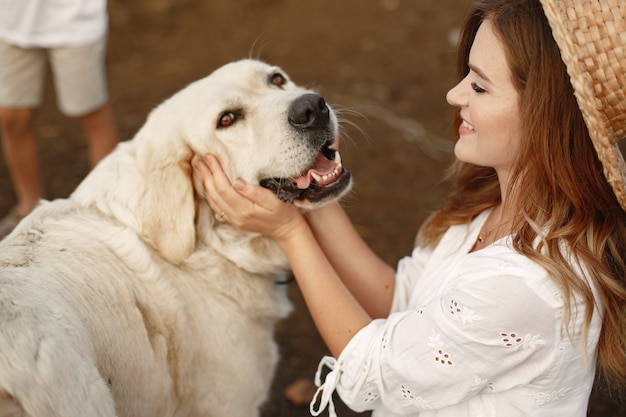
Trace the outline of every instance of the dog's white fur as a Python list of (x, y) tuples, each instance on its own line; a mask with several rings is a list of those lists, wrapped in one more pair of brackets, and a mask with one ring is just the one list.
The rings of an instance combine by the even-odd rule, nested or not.
[[(317, 154), (286, 122), (287, 107), (296, 98), (309, 91), (290, 83), (277, 87), (269, 82), (272, 74), (283, 71), (252, 59), (229, 64), (182, 90), (154, 110), (133, 140), (122, 143), (87, 176), (70, 198), (43, 203), (0, 244), (0, 416), (12, 415), (81, 417), (92, 416), (257, 416), (259, 406), (266, 400), (278, 357), (273, 337), (274, 323), (288, 314), (291, 307), (275, 276), (288, 270), (286, 259), (274, 241), (216, 222), (198, 180), (193, 179), (192, 160), (210, 153), (217, 155), (231, 179), (238, 177), (257, 184), (260, 178), (295, 176), (310, 164)], [(226, 110), (243, 110), (244, 117), (228, 128), (216, 128), (221, 112)], [(331, 110), (331, 124), (336, 134), (336, 120)]]

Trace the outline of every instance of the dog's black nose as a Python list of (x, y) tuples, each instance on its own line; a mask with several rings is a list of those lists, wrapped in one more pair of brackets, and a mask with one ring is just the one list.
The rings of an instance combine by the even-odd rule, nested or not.
[(326, 127), (328, 124), (330, 117), (330, 111), (323, 97), (313, 93), (301, 96), (292, 102), (289, 108), (288, 119), (292, 126), (302, 129), (312, 129)]

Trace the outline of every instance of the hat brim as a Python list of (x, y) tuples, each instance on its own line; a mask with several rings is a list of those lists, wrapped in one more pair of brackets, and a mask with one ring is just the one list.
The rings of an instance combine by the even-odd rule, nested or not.
[(622, 0), (540, 0), (567, 69), (580, 108), (595, 148), (603, 167), (604, 174), (622, 208), (626, 211), (626, 164), (618, 142), (626, 137), (626, 3)]

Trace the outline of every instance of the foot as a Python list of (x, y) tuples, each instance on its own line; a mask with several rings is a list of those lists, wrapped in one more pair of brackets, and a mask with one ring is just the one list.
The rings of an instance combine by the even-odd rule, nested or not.
[(13, 207), (5, 217), (0, 220), (0, 240), (7, 236), (17, 225), (24, 217), (19, 211), (18, 207)]

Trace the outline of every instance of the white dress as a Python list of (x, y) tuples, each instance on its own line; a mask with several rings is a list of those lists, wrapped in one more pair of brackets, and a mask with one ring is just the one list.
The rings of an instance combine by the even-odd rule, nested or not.
[(93, 43), (103, 37), (107, 30), (108, 20), (106, 0), (0, 0), (0, 38), (7, 43), (23, 47), (36, 47), (47, 48), (63, 46), (77, 46)]
[[(328, 405), (331, 417), (335, 412), (330, 395), (335, 389), (346, 405), (357, 411), (373, 410), (373, 416), (468, 417), (566, 416), (585, 417), (594, 378), (598, 339), (601, 325), (600, 312), (594, 313), (587, 344), (587, 358), (583, 357), (581, 332), (584, 309), (582, 303), (575, 305), (569, 334), (562, 332), (562, 297), (545, 270), (512, 249), (505, 238), (481, 250), (469, 253), (487, 216), (485, 211), (470, 224), (451, 227), (434, 250), (415, 249), (412, 255), (399, 261), (392, 311), (388, 318), (375, 320), (355, 335), (338, 358), (324, 357), (315, 381), (321, 386), (310, 409), (315, 416)], [(330, 372), (320, 379), (326, 365)]]

